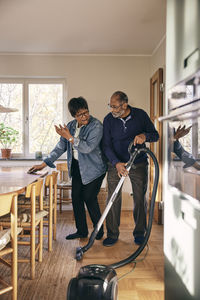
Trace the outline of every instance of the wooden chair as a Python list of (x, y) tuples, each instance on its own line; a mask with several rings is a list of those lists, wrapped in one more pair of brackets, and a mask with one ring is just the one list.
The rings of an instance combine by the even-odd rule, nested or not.
[[(0, 289), (0, 295), (1, 295), (10, 291), (12, 291), (12, 298), (13, 300), (17, 300), (17, 194), (15, 193), (9, 193), (11, 194), (6, 194), (0, 195), (0, 217), (4, 216), (5, 215), (10, 214), (11, 224), (11, 228), (6, 230), (1, 230), (0, 233), (1, 238), (0, 239), (0, 262), (7, 266), (11, 267), (11, 284), (6, 282), (2, 277), (0, 277), (0, 281), (3, 286), (5, 286), (6, 287)], [(12, 254), (11, 262), (10, 264), (7, 260), (6, 261), (3, 257), (8, 254)], [(11, 245), (7, 244), (11, 241)]]
[(52, 172), (53, 180), (53, 239), (56, 240), (56, 236), (57, 224), (57, 182), (58, 172), (54, 171)]
[[(71, 183), (68, 179), (68, 171), (67, 163), (60, 163), (56, 165), (56, 169), (58, 170), (60, 174), (59, 179), (57, 186), (57, 190), (59, 191), (58, 196), (58, 200), (60, 211), (61, 214), (62, 210), (62, 205), (63, 203), (67, 203), (68, 204), (72, 202), (72, 199), (73, 198), (64, 196), (64, 192), (66, 192), (66, 191), (71, 193), (72, 188), (72, 184)], [(65, 179), (66, 177), (67, 179)]]
[[(52, 174), (47, 176), (45, 182), (45, 195), (43, 203), (43, 208), (49, 212), (48, 217), (47, 215), (48, 220), (44, 219), (44, 225), (48, 225), (48, 250), (52, 252), (52, 237), (55, 241), (56, 239), (56, 235), (57, 215), (57, 180), (58, 172), (52, 172)], [(46, 235), (43, 236), (46, 237)]]
[[(20, 221), (20, 226), (24, 229), (22, 234), (18, 237), (25, 238), (29, 237), (30, 241), (24, 241), (22, 240), (18, 241), (18, 245), (30, 246), (30, 259), (18, 259), (18, 262), (30, 263), (30, 267), (31, 279), (35, 279), (35, 266), (36, 256), (38, 252), (38, 258), (39, 262), (42, 262), (43, 240), (43, 218), (49, 213), (43, 209), (43, 179), (40, 179), (34, 183), (27, 186), (25, 194), (25, 203), (23, 204), (21, 203), (22, 199), (18, 205), (19, 209), (18, 210), (18, 214), (20, 218), (19, 223)], [(37, 228), (39, 231), (38, 242), (36, 245), (36, 232)], [(37, 196), (39, 199), (39, 209), (37, 210), (36, 200)], [(30, 232), (27, 235), (27, 231)]]
[[(45, 187), (45, 191), (43, 199), (43, 210), (48, 211), (48, 215), (45, 216), (43, 220), (43, 225), (48, 228), (48, 234), (43, 234), (43, 238), (49, 237), (48, 238), (48, 251), (52, 251), (52, 237), (55, 241), (56, 239), (56, 235), (57, 215), (57, 180), (58, 172), (54, 172), (46, 177), (44, 187)], [(20, 195), (20, 201), (19, 199), (20, 205), (21, 207), (30, 208), (30, 201), (26, 201), (25, 195)], [(39, 208), (39, 202), (37, 198), (36, 200), (36, 210), (40, 209)]]

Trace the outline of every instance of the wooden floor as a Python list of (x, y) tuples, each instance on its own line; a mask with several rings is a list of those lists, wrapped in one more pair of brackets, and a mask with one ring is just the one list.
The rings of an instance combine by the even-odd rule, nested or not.
[[(62, 300), (66, 299), (66, 293), (69, 280), (76, 275), (82, 265), (93, 264), (108, 264), (118, 261), (127, 257), (137, 249), (136, 245), (133, 242), (132, 232), (133, 224), (131, 212), (122, 212), (120, 231), (121, 232), (119, 240), (113, 247), (102, 247), (102, 241), (96, 241), (91, 249), (85, 253), (82, 262), (77, 262), (74, 258), (76, 247), (86, 245), (87, 239), (68, 241), (65, 238), (66, 235), (75, 231), (73, 217), (71, 211), (63, 211), (62, 214), (58, 214), (58, 224), (57, 241), (53, 243), (53, 251), (48, 254), (46, 241), (45, 240), (43, 262), (36, 264), (36, 280), (29, 280), (29, 264), (20, 264), (18, 268), (18, 299), (21, 300)], [(118, 296), (118, 300), (160, 300), (164, 299), (164, 285), (163, 276), (164, 272), (163, 243), (163, 226), (159, 225), (153, 224), (152, 232), (150, 237), (149, 246), (149, 250), (145, 259), (141, 260), (144, 256), (146, 252), (146, 247), (137, 259), (138, 261), (134, 270), (133, 263), (121, 268), (116, 269), (119, 281), (118, 287), (119, 289)], [(7, 268), (0, 266), (0, 275), (6, 274)], [(9, 294), (0, 296), (0, 300), (5, 300), (10, 299)], [(91, 223), (89, 222), (90, 230), (92, 229)], [(128, 274), (121, 279), (119, 278), (128, 273)]]

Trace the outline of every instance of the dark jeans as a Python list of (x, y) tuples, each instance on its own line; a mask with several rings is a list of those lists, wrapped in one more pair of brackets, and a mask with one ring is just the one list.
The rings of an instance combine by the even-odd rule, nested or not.
[[(86, 214), (84, 204), (85, 202), (87, 208), (94, 227), (97, 224), (101, 216), (101, 214), (97, 198), (97, 196), (100, 190), (102, 182), (105, 176), (105, 174), (99, 177), (88, 184), (84, 185), (82, 182), (79, 167), (78, 161), (73, 158), (72, 165), (72, 202), (75, 220), (76, 227), (79, 234), (86, 236), (88, 233), (88, 228), (86, 218)], [(102, 227), (99, 232), (103, 231), (103, 225)]]
[[(146, 229), (146, 219), (147, 205), (145, 197), (146, 192), (147, 188), (148, 176), (148, 162), (143, 162), (135, 165), (131, 168), (128, 175), (130, 179), (132, 186), (134, 204), (133, 215), (135, 223), (135, 227), (133, 231), (134, 236), (140, 235), (145, 233)], [(115, 200), (106, 218), (107, 236), (111, 238), (117, 239), (119, 235), (120, 218), (121, 210), (122, 193), (122, 188), (121, 188), (116, 199)], [(119, 181), (119, 176), (118, 176), (116, 168), (109, 163), (108, 166), (108, 174), (107, 178), (108, 186), (108, 197), (107, 202), (109, 201)]]

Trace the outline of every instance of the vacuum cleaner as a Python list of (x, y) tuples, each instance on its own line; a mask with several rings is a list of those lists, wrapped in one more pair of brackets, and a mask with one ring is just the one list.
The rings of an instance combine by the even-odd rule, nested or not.
[[(141, 152), (145, 152), (152, 158), (155, 168), (154, 183), (153, 187), (152, 198), (150, 202), (149, 215), (147, 229), (145, 234), (143, 243), (139, 246), (135, 252), (125, 259), (110, 265), (103, 265), (93, 264), (81, 267), (77, 276), (77, 277), (71, 279), (68, 286), (67, 295), (67, 300), (117, 300), (118, 290), (118, 283), (117, 276), (115, 269), (123, 266), (130, 263), (136, 259), (138, 255), (142, 252), (146, 245), (148, 241), (152, 227), (154, 208), (157, 189), (159, 177), (159, 166), (156, 158), (152, 151), (143, 144), (141, 145), (137, 145), (132, 153), (133, 142), (131, 142), (128, 148), (130, 158), (126, 166), (128, 173), (132, 166), (137, 155)], [(126, 177), (122, 176), (103, 213), (98, 223), (95, 227), (86, 246), (76, 248), (76, 260), (79, 261), (82, 259), (84, 253), (91, 248), (100, 229), (112, 205), (115, 200), (122, 185)]]

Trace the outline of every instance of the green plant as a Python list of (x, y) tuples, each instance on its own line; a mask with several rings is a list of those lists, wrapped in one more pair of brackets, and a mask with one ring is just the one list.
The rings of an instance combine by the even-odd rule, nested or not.
[(6, 127), (4, 123), (0, 123), (0, 142), (3, 147), (1, 148), (6, 149), (12, 148), (11, 147), (13, 143), (14, 145), (17, 141), (17, 137), (18, 139), (19, 132), (11, 127)]

